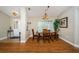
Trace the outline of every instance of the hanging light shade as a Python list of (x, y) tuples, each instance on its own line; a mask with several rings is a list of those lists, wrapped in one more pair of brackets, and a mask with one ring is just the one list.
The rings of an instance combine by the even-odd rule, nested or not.
[(14, 15), (12, 16), (17, 16), (17, 13), (15, 12), (11, 13)]
[(46, 12), (43, 17), (43, 19), (48, 19), (48, 16)]
[(12, 12), (11, 10), (11, 15), (15, 17), (19, 15), (18, 12), (19, 11), (14, 10)]

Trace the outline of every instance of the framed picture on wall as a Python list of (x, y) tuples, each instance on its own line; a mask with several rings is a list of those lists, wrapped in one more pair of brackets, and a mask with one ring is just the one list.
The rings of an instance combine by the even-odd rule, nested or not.
[(60, 19), (60, 28), (68, 28), (68, 17), (63, 17), (65, 18)]

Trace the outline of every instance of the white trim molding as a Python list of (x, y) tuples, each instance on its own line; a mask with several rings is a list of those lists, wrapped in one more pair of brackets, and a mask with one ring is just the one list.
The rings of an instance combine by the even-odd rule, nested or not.
[(24, 43), (27, 42), (25, 41), (27, 40), (23, 40), (19, 42)]
[(21, 40), (21, 43), (25, 43), (29, 38), (31, 36), (29, 36), (25, 39), (27, 40)]
[(79, 45), (76, 44), (71, 42), (64, 38), (60, 37), (59, 38), (61, 39), (73, 46), (77, 48), (79, 48)]
[(0, 40), (8, 39), (6, 38), (8, 37), (4, 37), (0, 38)]
[(74, 43), (74, 47), (79, 48), (79, 45), (75, 44)]

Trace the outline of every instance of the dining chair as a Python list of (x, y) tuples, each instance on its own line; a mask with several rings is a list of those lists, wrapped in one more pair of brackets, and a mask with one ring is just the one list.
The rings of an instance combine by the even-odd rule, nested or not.
[(54, 40), (57, 40), (59, 36), (59, 34), (55, 32), (52, 32), (51, 35), (52, 42)]
[(47, 39), (49, 43), (50, 41), (50, 31), (48, 31), (44, 29), (43, 32), (43, 41), (45, 42)]
[(32, 31), (33, 39), (38, 38), (38, 34), (36, 32), (36, 35), (33, 28)]
[(53, 37), (57, 40), (59, 38), (59, 34), (55, 32), (55, 36), (54, 34), (55, 37)]
[(43, 33), (42, 32), (38, 32), (38, 40), (37, 38), (38, 43), (42, 38), (43, 40)]
[(53, 41), (55, 38), (55, 32), (51, 32), (51, 40)]

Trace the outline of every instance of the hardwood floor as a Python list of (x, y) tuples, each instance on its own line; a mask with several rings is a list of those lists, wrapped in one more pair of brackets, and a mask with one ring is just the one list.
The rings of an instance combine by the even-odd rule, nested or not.
[(45, 43), (41, 40), (39, 41), (41, 42), (37, 42), (37, 39), (32, 40), (32, 38), (29, 38), (27, 42), (26, 43), (12, 42), (14, 43), (10, 42), (12, 43), (8, 42), (0, 42), (0, 52), (6, 52), (4, 53), (8, 52), (12, 53), (13, 52), (14, 53), (19, 52), (28, 53), (26, 52), (39, 53), (37, 52), (42, 53), (48, 53), (46, 52), (51, 53), (53, 52), (54, 53), (67, 53), (71, 52), (69, 53), (79, 52), (79, 49), (78, 49), (67, 43), (60, 39), (53, 41), (52, 40), (49, 44), (47, 40)]

